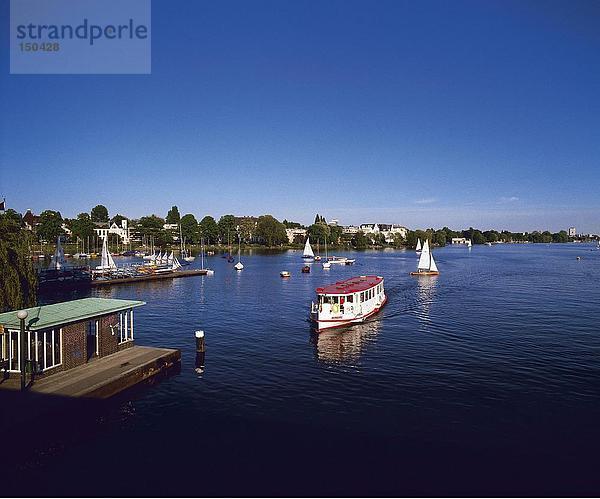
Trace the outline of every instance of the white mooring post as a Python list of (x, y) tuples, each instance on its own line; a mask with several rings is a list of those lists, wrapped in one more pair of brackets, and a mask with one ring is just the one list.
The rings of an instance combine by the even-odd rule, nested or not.
[(204, 332), (203, 330), (199, 330), (195, 332), (196, 342), (196, 351), (200, 353), (205, 351), (205, 343)]

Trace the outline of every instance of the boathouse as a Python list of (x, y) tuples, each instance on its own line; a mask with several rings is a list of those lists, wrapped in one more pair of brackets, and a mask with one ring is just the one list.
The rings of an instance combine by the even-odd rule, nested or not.
[(21, 372), (21, 342), (23, 335), (27, 344), (26, 359), (27, 372), (44, 376), (71, 369), (123, 350), (132, 347), (134, 343), (134, 309), (146, 303), (141, 301), (95, 298), (86, 298), (77, 300), (25, 309), (26, 313), (24, 335), (20, 333), (21, 322), (18, 316), (19, 310), (0, 314), (0, 364), (5, 372), (17, 374)]

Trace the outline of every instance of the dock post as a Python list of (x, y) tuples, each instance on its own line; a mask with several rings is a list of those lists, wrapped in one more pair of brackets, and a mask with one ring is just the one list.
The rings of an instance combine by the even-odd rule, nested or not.
[(21, 348), (20, 357), (21, 384), (21, 391), (24, 391), (26, 387), (26, 360), (28, 349), (27, 341), (27, 337), (25, 331), (25, 320), (28, 316), (28, 312), (25, 310), (20, 310), (17, 314), (17, 316), (20, 320), (20, 344)]
[(195, 332), (196, 342), (196, 351), (200, 353), (206, 352), (205, 351), (205, 344), (204, 331), (200, 330)]

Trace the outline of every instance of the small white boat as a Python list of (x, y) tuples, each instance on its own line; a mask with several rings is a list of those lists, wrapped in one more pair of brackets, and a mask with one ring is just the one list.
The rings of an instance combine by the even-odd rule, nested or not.
[(241, 261), (241, 238), (239, 234), (238, 235), (238, 261), (234, 266), (235, 270), (240, 271), (244, 268), (244, 266)]
[(472, 243), (470, 239), (468, 240), (467, 241), (467, 246), (470, 250), (472, 246)]
[(281, 277), (284, 278), (289, 278), (291, 275), (292, 274), (288, 271), (281, 271), (280, 274)]
[(416, 272), (411, 272), (411, 275), (416, 276), (426, 276), (439, 275), (438, 269), (432, 254), (430, 250), (428, 240), (425, 240), (422, 249), (421, 255), (418, 263), (418, 267)]
[(416, 246), (416, 253), (420, 253), (422, 249), (422, 247), (421, 243), (420, 238), (418, 238)]
[(201, 269), (206, 271), (206, 275), (214, 275), (214, 270), (204, 268), (204, 248), (203, 237), (201, 240)]
[(377, 313), (384, 306), (387, 301), (384, 289), (384, 277), (370, 275), (355, 277), (316, 289), (317, 301), (312, 303), (310, 317), (318, 332), (328, 329), (346, 326), (363, 322), (368, 318)]
[(488, 246), (492, 246), (492, 243), (490, 242), (486, 242), (485, 245)]
[(314, 253), (310, 244), (310, 239), (308, 236), (307, 238), (304, 249), (302, 258), (307, 259), (313, 259), (314, 257)]
[(332, 264), (349, 265), (351, 265), (355, 263), (355, 259), (349, 259), (345, 257), (341, 257), (333, 256), (329, 258), (329, 262)]
[(322, 263), (323, 270), (324, 269), (328, 269), (331, 267), (331, 263), (329, 261), (327, 254), (327, 240), (325, 237), (325, 262)]

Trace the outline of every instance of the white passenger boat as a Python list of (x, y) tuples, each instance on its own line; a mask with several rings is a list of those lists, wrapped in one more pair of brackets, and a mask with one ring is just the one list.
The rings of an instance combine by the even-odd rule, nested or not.
[(377, 313), (385, 304), (387, 300), (384, 289), (384, 278), (379, 276), (359, 276), (316, 289), (317, 301), (312, 303), (310, 317), (317, 331), (360, 323), (364, 322), (367, 318)]

